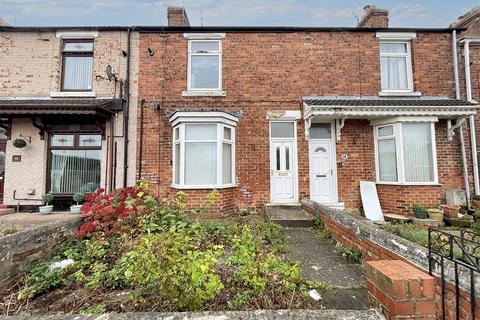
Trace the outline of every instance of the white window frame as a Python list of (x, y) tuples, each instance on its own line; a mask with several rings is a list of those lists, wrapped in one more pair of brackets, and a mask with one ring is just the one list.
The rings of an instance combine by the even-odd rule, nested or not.
[[(407, 123), (407, 122), (386, 123), (373, 126), (374, 134), (374, 147), (375, 159), (376, 181), (377, 184), (407, 185), (439, 185), (438, 179), (437, 156), (436, 148), (435, 129), (435, 123), (428, 121), (413, 121), (419, 123), (429, 123), (431, 128), (432, 150), (434, 181), (416, 182), (409, 182), (405, 181), (405, 171), (403, 153), (403, 137), (402, 124)], [(391, 139), (395, 139), (397, 169), (397, 181), (384, 181), (380, 180), (378, 144), (378, 141), (385, 139)], [(391, 126), (393, 127), (393, 135), (381, 137), (378, 134), (379, 128)]]
[[(189, 122), (180, 122), (174, 125), (173, 129), (172, 168), (172, 187), (179, 189), (218, 189), (234, 187), (236, 186), (236, 174), (235, 169), (236, 165), (235, 160), (235, 141), (236, 137), (235, 126), (221, 121), (206, 121), (202, 122), (194, 121)], [(190, 185), (185, 184), (185, 144), (189, 142), (216, 142), (217, 146), (216, 150), (217, 154), (217, 163), (216, 176), (217, 180), (216, 184)], [(185, 135), (185, 127), (190, 124), (209, 125), (216, 125), (217, 133), (216, 140), (193, 140), (195, 141), (186, 140)], [(223, 184), (223, 144), (228, 142), (232, 147), (232, 170), (231, 174), (232, 179), (231, 183)], [(176, 171), (176, 164), (175, 145), (180, 144), (180, 153), (179, 166), (180, 170), (179, 175), (179, 182), (175, 183)], [(229, 128), (231, 131), (231, 140), (226, 140), (224, 136), (224, 128)], [(178, 135), (179, 139), (175, 139), (176, 130), (178, 130)]]
[[(400, 57), (406, 59), (406, 65), (407, 89), (393, 89), (385, 88), (381, 87), (381, 93), (394, 94), (399, 94), (412, 93), (414, 92), (413, 85), (413, 74), (411, 52), (411, 41), (407, 40), (387, 40), (381, 39), (379, 47), (380, 55), (380, 85), (382, 86), (381, 61), (382, 57)], [(406, 53), (382, 53), (381, 48), (381, 44), (406, 44)]]
[[(202, 94), (213, 95), (225, 95), (222, 91), (222, 41), (217, 39), (190, 39), (188, 42), (188, 55), (187, 78), (187, 92), (184, 92), (184, 95), (198, 95)], [(191, 83), (192, 77), (191, 78), (192, 61), (192, 56), (218, 56), (219, 64), (218, 86), (215, 88), (193, 88)], [(200, 42), (209, 43), (213, 42), (218, 43), (218, 51), (198, 52), (193, 52), (191, 48), (193, 42)]]

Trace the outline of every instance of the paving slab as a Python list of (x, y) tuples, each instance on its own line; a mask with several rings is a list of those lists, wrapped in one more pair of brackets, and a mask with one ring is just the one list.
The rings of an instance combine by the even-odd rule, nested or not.
[(363, 310), (368, 308), (367, 293), (365, 286), (366, 281), (363, 273), (363, 269), (362, 265), (348, 262), (341, 254), (339, 249), (330, 241), (319, 239), (310, 228), (285, 228), (285, 232), (288, 240), (289, 256), (297, 261), (301, 264), (303, 275), (310, 280), (327, 283), (332, 286), (332, 290), (322, 293), (322, 299), (320, 302), (325, 308), (332, 309), (354, 309)]

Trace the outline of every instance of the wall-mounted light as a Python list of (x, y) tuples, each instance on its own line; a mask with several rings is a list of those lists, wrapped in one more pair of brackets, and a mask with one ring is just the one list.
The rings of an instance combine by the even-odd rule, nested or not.
[(148, 48), (147, 51), (147, 52), (149, 56), (153, 56), (155, 53), (153, 49), (152, 48)]

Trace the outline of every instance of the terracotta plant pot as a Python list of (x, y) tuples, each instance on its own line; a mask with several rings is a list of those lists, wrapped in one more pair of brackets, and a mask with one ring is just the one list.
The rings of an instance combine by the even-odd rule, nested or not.
[(443, 210), (435, 209), (430, 209), (426, 210), (428, 211), (429, 218), (433, 219), (439, 222), (440, 223), (442, 223), (444, 219), (444, 213), (441, 211)]
[(450, 205), (443, 205), (441, 206), (445, 217), (447, 218), (451, 218), (455, 219), (458, 218), (458, 214), (460, 210), (460, 206)]

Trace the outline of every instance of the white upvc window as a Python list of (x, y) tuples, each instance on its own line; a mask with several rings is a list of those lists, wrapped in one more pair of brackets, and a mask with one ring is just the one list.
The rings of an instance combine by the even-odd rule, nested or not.
[(215, 123), (207, 122), (203, 123), (199, 122), (182, 122), (173, 127), (173, 186), (179, 188), (190, 188), (194, 189), (207, 188), (222, 188), (235, 186), (235, 127), (221, 122)]
[(410, 41), (390, 40), (388, 41), (380, 41), (380, 56), (381, 78), (381, 88), (382, 92), (399, 93), (408, 93), (413, 92), (413, 86), (412, 65)]
[(188, 58), (187, 91), (222, 91), (222, 44), (221, 40), (203, 40), (188, 40)]
[(380, 125), (374, 127), (375, 146), (375, 157), (377, 182), (381, 183), (400, 184), (438, 184), (438, 179), (436, 157), (435, 135), (434, 122), (405, 122)]

